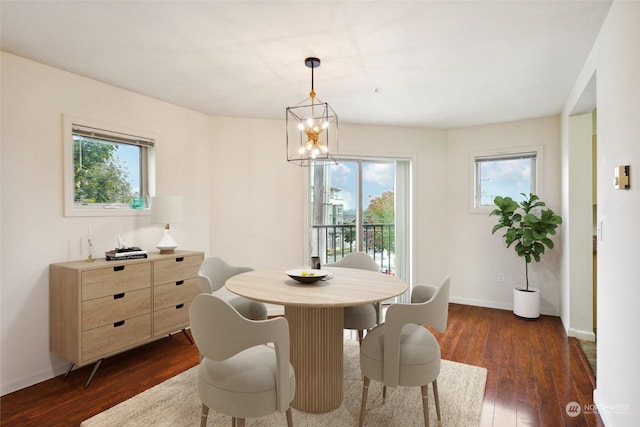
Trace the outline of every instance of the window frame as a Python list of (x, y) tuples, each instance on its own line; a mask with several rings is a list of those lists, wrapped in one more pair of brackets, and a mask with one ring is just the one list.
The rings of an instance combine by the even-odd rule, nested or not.
[(534, 188), (527, 192), (531, 192), (543, 198), (542, 192), (543, 186), (543, 146), (530, 146), (526, 147), (505, 148), (472, 152), (470, 158), (470, 190), (469, 205), (471, 213), (489, 213), (495, 208), (495, 204), (478, 206), (479, 196), (481, 191), (478, 179), (478, 160), (486, 161), (488, 159), (494, 158), (497, 160), (512, 158), (531, 153), (535, 153), (535, 169), (531, 171), (533, 175), (532, 182)]
[[(88, 128), (100, 130), (105, 135), (119, 135), (123, 136), (122, 140), (113, 142), (126, 143), (125, 139), (150, 141), (151, 145), (146, 147), (146, 158), (141, 159), (141, 180), (146, 181), (142, 188), (147, 193), (144, 197), (156, 195), (156, 154), (158, 139), (156, 135), (146, 131), (126, 129), (121, 127), (88, 120), (64, 114), (63, 119), (63, 135), (64, 201), (64, 216), (69, 217), (108, 217), (131, 216), (148, 216), (150, 212), (148, 207), (141, 209), (135, 209), (124, 204), (110, 205), (99, 204), (82, 206), (74, 203), (75, 194), (74, 183), (74, 127), (81, 128)], [(142, 177), (142, 173), (146, 168), (146, 179)]]

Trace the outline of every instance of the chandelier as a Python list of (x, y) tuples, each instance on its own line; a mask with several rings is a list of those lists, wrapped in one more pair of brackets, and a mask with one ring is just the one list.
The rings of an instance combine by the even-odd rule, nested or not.
[(338, 153), (338, 117), (329, 104), (318, 99), (314, 89), (314, 69), (320, 66), (320, 59), (313, 57), (307, 57), (304, 64), (311, 69), (311, 86), (310, 97), (293, 107), (286, 107), (286, 126), (287, 160), (300, 166), (310, 166), (316, 163), (337, 163), (336, 157)]

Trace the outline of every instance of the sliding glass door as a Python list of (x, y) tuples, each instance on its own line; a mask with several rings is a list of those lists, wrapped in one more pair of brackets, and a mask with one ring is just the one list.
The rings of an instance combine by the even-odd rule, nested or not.
[(380, 266), (381, 271), (410, 281), (410, 164), (409, 160), (391, 159), (341, 159), (338, 165), (315, 165), (310, 168), (309, 210), (310, 214), (309, 248), (311, 255), (320, 257), (322, 263), (335, 262), (351, 252), (360, 251), (368, 253)]

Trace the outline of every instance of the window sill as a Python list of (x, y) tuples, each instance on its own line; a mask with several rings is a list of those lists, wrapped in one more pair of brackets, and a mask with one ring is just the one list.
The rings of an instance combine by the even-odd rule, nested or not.
[(65, 217), (117, 217), (128, 216), (135, 217), (150, 216), (150, 208), (140, 209), (135, 209), (128, 207), (79, 207), (73, 206), (73, 207), (65, 209)]

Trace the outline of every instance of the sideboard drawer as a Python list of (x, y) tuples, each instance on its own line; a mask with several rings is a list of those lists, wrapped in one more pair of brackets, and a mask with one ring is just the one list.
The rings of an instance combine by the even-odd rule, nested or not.
[(154, 312), (154, 328), (153, 335), (156, 336), (173, 332), (181, 329), (189, 325), (189, 309), (191, 302), (181, 304), (163, 309)]
[(150, 288), (146, 288), (105, 297), (90, 300), (82, 302), (82, 329), (85, 331), (126, 319), (149, 313), (151, 310), (151, 301)]
[(185, 280), (161, 285), (154, 286), (154, 310), (160, 309), (181, 304), (187, 302), (191, 302), (195, 296), (199, 294), (200, 292), (197, 279), (193, 278)]
[(82, 272), (82, 301), (108, 296), (120, 293), (143, 288), (150, 287), (151, 275), (151, 263), (126, 264), (126, 265), (114, 263), (112, 267), (90, 270)]
[(119, 322), (92, 329), (82, 333), (82, 358), (84, 362), (104, 357), (104, 355), (110, 354), (134, 345), (151, 338), (151, 314), (146, 314), (141, 316), (119, 321)]
[(154, 283), (156, 285), (165, 283), (174, 282), (191, 278), (196, 278), (199, 269), (203, 259), (202, 255), (194, 255), (190, 256), (183, 256), (154, 262), (153, 266), (154, 270)]

